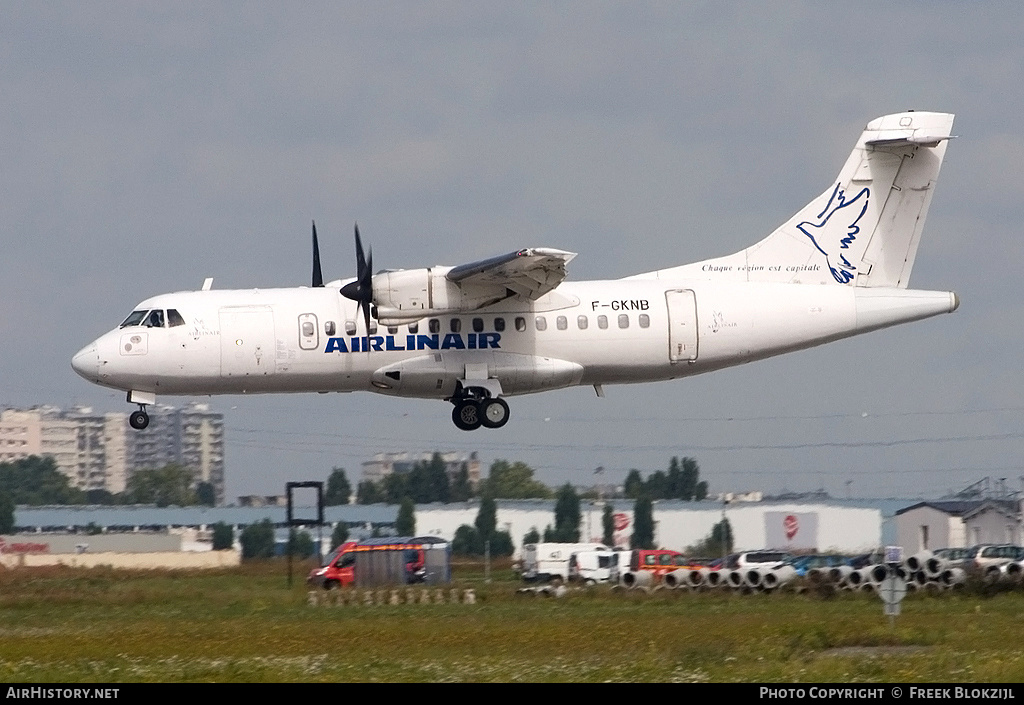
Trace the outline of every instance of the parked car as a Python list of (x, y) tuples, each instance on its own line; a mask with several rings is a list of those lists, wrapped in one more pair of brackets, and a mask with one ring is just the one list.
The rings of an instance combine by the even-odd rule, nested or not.
[(970, 548), (958, 547), (960, 548), (941, 548), (933, 551), (933, 556), (941, 560), (946, 568), (958, 568), (967, 569), (971, 565)]
[(967, 556), (968, 563), (967, 568), (979, 572), (984, 572), (989, 566), (1000, 565), (1021, 559), (1024, 554), (1024, 548), (1011, 544), (980, 544), (969, 549)]
[(746, 569), (754, 567), (769, 567), (780, 564), (789, 562), (795, 557), (791, 554), (784, 551), (761, 550), (759, 551), (750, 551), (737, 554), (736, 563), (736, 569)]
[(799, 576), (805, 576), (807, 572), (813, 569), (826, 569), (843, 565), (847, 565), (848, 559), (846, 556), (835, 554), (814, 554), (812, 555), (796, 556), (789, 561)]

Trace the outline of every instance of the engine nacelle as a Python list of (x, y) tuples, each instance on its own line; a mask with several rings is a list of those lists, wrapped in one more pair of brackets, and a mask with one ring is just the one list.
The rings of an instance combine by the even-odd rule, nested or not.
[(425, 317), (474, 310), (508, 297), (509, 293), (504, 287), (492, 286), (461, 286), (448, 280), (445, 276), (452, 267), (434, 267), (422, 269), (388, 271), (372, 276), (373, 300), (377, 310), (376, 316), (381, 325), (395, 325), (412, 322)]

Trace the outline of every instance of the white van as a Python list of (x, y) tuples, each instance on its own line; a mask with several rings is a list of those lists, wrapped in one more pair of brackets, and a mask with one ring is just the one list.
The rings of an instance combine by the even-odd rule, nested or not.
[(523, 545), (523, 562), (522, 575), (523, 579), (529, 582), (544, 582), (555, 580), (567, 581), (569, 577), (569, 563), (571, 556), (575, 553), (583, 551), (609, 551), (608, 547), (597, 543), (539, 543)]
[(603, 582), (618, 582), (620, 571), (619, 562), (620, 552), (612, 550), (603, 549), (599, 550), (580, 551), (573, 553), (569, 562), (569, 580), (583, 582), (590, 585)]

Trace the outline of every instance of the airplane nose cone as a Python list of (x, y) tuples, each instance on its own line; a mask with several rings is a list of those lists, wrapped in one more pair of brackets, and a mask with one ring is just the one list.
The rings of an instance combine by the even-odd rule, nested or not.
[(75, 372), (84, 378), (92, 382), (97, 382), (98, 376), (99, 358), (97, 352), (97, 347), (95, 343), (91, 343), (73, 356), (71, 365)]

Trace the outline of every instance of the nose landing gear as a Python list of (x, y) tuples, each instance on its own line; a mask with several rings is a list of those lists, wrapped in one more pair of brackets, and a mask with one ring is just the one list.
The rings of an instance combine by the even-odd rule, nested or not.
[(148, 427), (150, 420), (148, 413), (145, 410), (145, 406), (140, 403), (139, 409), (131, 413), (129, 417), (129, 423), (132, 428), (138, 430), (142, 430)]

